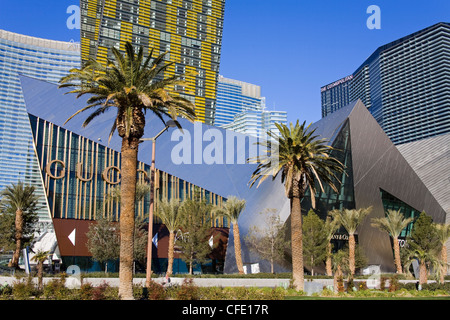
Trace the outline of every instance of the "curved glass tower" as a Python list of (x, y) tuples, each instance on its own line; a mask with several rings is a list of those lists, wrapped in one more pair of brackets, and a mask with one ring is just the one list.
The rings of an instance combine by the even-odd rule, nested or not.
[(24, 101), (19, 75), (23, 75), (53, 83), (57, 83), (61, 77), (67, 74), (70, 69), (80, 66), (80, 49), (78, 44), (74, 43), (42, 39), (0, 30), (0, 190), (13, 183), (20, 181), (34, 185), (41, 200), (39, 215), (40, 222), (45, 223), (51, 221), (46, 202), (38, 165), (35, 157), (29, 120)]

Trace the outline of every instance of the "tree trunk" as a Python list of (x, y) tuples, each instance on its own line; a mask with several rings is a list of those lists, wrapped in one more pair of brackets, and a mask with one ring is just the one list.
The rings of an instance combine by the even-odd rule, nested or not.
[(168, 262), (167, 273), (166, 271), (167, 276), (171, 276), (173, 272), (173, 268), (174, 252), (174, 240), (175, 234), (174, 236), (174, 231), (170, 231), (169, 236), (168, 256)]
[(341, 275), (342, 277), (342, 272), (340, 264), (339, 266), (338, 264), (337, 269), (334, 276), (334, 292), (339, 292), (339, 285), (338, 280)]
[(8, 265), (17, 269), (19, 268), (19, 262), (20, 254), (22, 247), (23, 227), (24, 223), (23, 212), (21, 209), (17, 209), (19, 210), (16, 210), (15, 221), (15, 238), (16, 246), (12, 259)]
[(239, 273), (240, 274), (244, 274), (243, 264), (241, 250), (240, 234), (239, 229), (237, 222), (233, 224), (234, 246), (235, 252), (235, 257), (237, 266)]
[(326, 271), (328, 276), (332, 276), (332, 269), (331, 252), (332, 248), (331, 247), (331, 242), (328, 242), (327, 246), (327, 250), (326, 267)]
[(133, 300), (133, 265), (135, 217), (136, 178), (137, 172), (137, 159), (139, 139), (135, 138), (123, 139), (121, 152), (122, 156), (121, 185), (121, 197), (120, 220), (120, 234), (121, 238), (120, 247), (119, 287), (119, 295), (121, 300)]
[(42, 290), (43, 288), (43, 262), (39, 261), (38, 264), (38, 290)]
[(427, 282), (427, 269), (425, 261), (420, 261), (419, 274), (419, 284), (426, 284)]
[(397, 237), (394, 237), (393, 241), (394, 249), (394, 256), (397, 273), (400, 274), (402, 273), (402, 268), (400, 254), (400, 248)]
[(440, 281), (441, 284), (444, 284), (445, 280), (445, 278), (444, 278), (447, 272), (447, 249), (445, 244), (442, 245), (441, 253), (441, 257), (443, 264), (441, 268)]
[(353, 234), (349, 234), (349, 264), (350, 274), (353, 276), (355, 272), (355, 238)]
[(292, 261), (293, 274), (294, 288), (298, 291), (303, 291), (304, 287), (304, 278), (303, 255), (302, 232), (302, 225), (301, 208), (300, 197), (296, 196), (291, 197), (291, 239)]

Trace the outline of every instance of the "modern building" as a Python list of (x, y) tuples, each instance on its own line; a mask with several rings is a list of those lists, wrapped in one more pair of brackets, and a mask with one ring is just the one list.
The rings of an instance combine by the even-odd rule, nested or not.
[(287, 124), (287, 112), (283, 111), (271, 111), (263, 109), (258, 110), (245, 110), (235, 115), (234, 119), (231, 123), (221, 126), (225, 129), (260, 138), (270, 138), (267, 134), (268, 130), (272, 132), (276, 135), (279, 135), (279, 131), (275, 124), (278, 123)]
[[(20, 78), (29, 115), (43, 183), (48, 193), (48, 205), (56, 231), (60, 253), (68, 263), (82, 264), (88, 260), (84, 233), (94, 216), (106, 212), (116, 218), (115, 204), (106, 202), (103, 197), (110, 184), (119, 182), (120, 158), (120, 137), (115, 135), (107, 145), (110, 123), (115, 117), (114, 113), (106, 113), (86, 128), (82, 128), (83, 117), (79, 115), (64, 125), (66, 119), (85, 104), (84, 98), (77, 99), (72, 95), (65, 95), (63, 90), (52, 84), (25, 77)], [(373, 210), (358, 231), (357, 241), (363, 250), (370, 265), (380, 266), (383, 272), (395, 272), (391, 240), (389, 235), (370, 226), (370, 219), (384, 216), (387, 209), (400, 207), (407, 216), (418, 216), (422, 210), (432, 216), (435, 222), (445, 222), (446, 213), (442, 206), (387, 136), (360, 100), (347, 106), (322, 119), (313, 125), (318, 135), (329, 140), (337, 157), (344, 163), (347, 169), (342, 179), (341, 191), (338, 195), (328, 189), (316, 196), (318, 216), (325, 217), (328, 210), (340, 208), (359, 208), (373, 206)], [(278, 212), (282, 221), (289, 223), (289, 204), (280, 176), (274, 180), (268, 179), (257, 188), (249, 188), (248, 183), (256, 166), (245, 161), (251, 154), (255, 155), (254, 147), (257, 138), (221, 128), (180, 119), (184, 132), (175, 129), (160, 136), (156, 145), (156, 167), (158, 171), (159, 196), (187, 196), (191, 186), (197, 186), (210, 201), (217, 204), (233, 195), (246, 200), (246, 207), (239, 219), (242, 240), (251, 227), (265, 225), (259, 213), (269, 208)], [(217, 232), (227, 239), (224, 267), (225, 273), (236, 272), (232, 228), (226, 222), (214, 219)], [(151, 157), (151, 144), (142, 143), (139, 152), (139, 177), (144, 180), (148, 173), (148, 164)], [(252, 253), (243, 240), (242, 245), (244, 263), (251, 267), (257, 264), (261, 272), (269, 271), (269, 264)], [(163, 263), (168, 238), (161, 226), (155, 225), (153, 237), (157, 235), (161, 245), (154, 249), (156, 263)], [(156, 116), (147, 114), (147, 128), (145, 137), (151, 137), (161, 130), (162, 124)], [(345, 245), (345, 233), (335, 241), (336, 246)], [(301, 207), (306, 211), (311, 207), (306, 196)], [(74, 243), (68, 238), (76, 230)], [(286, 270), (285, 266), (277, 266), (277, 271)], [(411, 224), (404, 232), (406, 236), (411, 229)], [(141, 207), (145, 215), (145, 199)]]
[(265, 105), (265, 98), (261, 96), (261, 87), (257, 85), (241, 81), (223, 77), (222, 75), (219, 75), (217, 88), (216, 111), (214, 121), (214, 126), (222, 127), (234, 121), (234, 116), (244, 111), (258, 111), (264, 109)]
[(214, 125), (226, 129), (256, 137), (267, 137), (266, 131), (270, 130), (277, 134), (278, 130), (274, 123), (287, 123), (287, 112), (283, 111), (267, 110), (265, 104), (265, 97), (261, 97), (261, 87), (257, 85), (237, 80), (226, 78), (219, 75), (217, 96), (216, 113), (214, 121)]
[(349, 90), (351, 81), (353, 78), (352, 74), (346, 77), (329, 84), (321, 88), (322, 117), (326, 117), (328, 114), (332, 113), (340, 108), (349, 104), (350, 94)]
[(113, 46), (120, 50), (124, 50), (124, 44), (129, 41), (136, 46), (143, 46), (145, 56), (153, 49), (155, 56), (168, 51), (166, 58), (174, 64), (164, 72), (164, 77), (172, 76), (176, 74), (185, 74), (186, 86), (176, 86), (173, 90), (196, 104), (196, 113), (200, 121), (209, 124), (213, 124), (222, 38), (224, 15), (225, 0), (139, 0), (128, 1), (122, 0), (115, 1), (103, 0), (81, 0), (81, 57), (83, 62), (92, 58), (105, 63), (112, 54), (108, 49)]
[[(21, 81), (29, 117), (29, 127), (38, 165), (39, 180), (45, 192), (47, 214), (51, 219), (55, 237), (55, 243), (37, 243), (38, 247), (46, 245), (53, 250), (53, 258), (59, 260), (65, 268), (71, 265), (77, 265), (83, 270), (97, 270), (101, 267), (93, 261), (86, 245), (87, 240), (86, 235), (90, 225), (101, 216), (118, 222), (120, 217), (120, 205), (117, 198), (109, 197), (113, 188), (120, 186), (121, 174), (120, 138), (116, 136), (108, 143), (107, 128), (115, 118), (115, 114), (109, 114), (95, 122), (87, 128), (82, 129), (83, 116), (77, 117), (65, 124), (69, 116), (84, 106), (86, 99), (77, 100), (73, 95), (64, 95), (68, 90), (58, 89), (57, 85), (22, 76)], [(213, 205), (220, 205), (225, 199), (219, 195), (158, 168), (160, 157), (157, 150), (157, 168), (155, 178), (155, 199), (169, 199), (176, 198), (181, 200), (197, 196)], [(153, 271), (164, 272), (167, 263), (168, 233), (155, 213), (153, 223), (155, 246), (153, 253)], [(215, 265), (223, 265), (228, 229), (227, 219), (212, 216), (211, 225), (214, 235), (218, 234), (221, 245), (213, 253)], [(139, 183), (148, 184), (151, 175), (150, 166), (152, 156), (151, 144), (141, 143), (137, 174)], [(145, 219), (149, 214), (150, 193), (138, 201), (136, 207), (136, 217)], [(186, 272), (186, 266), (176, 254), (174, 272)], [(152, 118), (148, 123), (148, 127), (160, 131), (163, 126), (162, 122)], [(150, 131), (149, 136), (156, 135)]]
[[(447, 213), (445, 222), (450, 224), (450, 133), (399, 145), (398, 149), (434, 196), (441, 206)], [(447, 245), (447, 256), (450, 261), (450, 239)]]
[(68, 42), (56, 41), (37, 38), (10, 32), (0, 29), (0, 190), (19, 181), (32, 184), (36, 188), (36, 192), (40, 197), (39, 221), (44, 229), (51, 220), (44, 199), (44, 191), (42, 187), (38, 164), (35, 157), (29, 121), (22, 92), (19, 75), (25, 75), (57, 84), (61, 77), (67, 74), (70, 69), (80, 66), (79, 44)]
[[(371, 218), (384, 217), (387, 209), (401, 209), (405, 216), (416, 217), (423, 211), (430, 215), (436, 223), (444, 223), (447, 214), (434, 195), (384, 132), (362, 102), (358, 100), (342, 108), (313, 124), (312, 127), (319, 138), (325, 138), (334, 149), (333, 155), (345, 165), (346, 169), (340, 178), (341, 186), (338, 194), (328, 187), (316, 195), (316, 206), (315, 211), (321, 218), (325, 219), (329, 211), (335, 209), (355, 209), (373, 207), (371, 212), (358, 229), (357, 242), (362, 249), (369, 265), (379, 266), (382, 272), (395, 272), (392, 244), (390, 235), (371, 226)], [(284, 195), (284, 189), (280, 190), (281, 182), (278, 177), (275, 181), (265, 182), (261, 185), (272, 190), (272, 194), (281, 193), (285, 198), (276, 203), (271, 199), (266, 202), (264, 191), (261, 197), (255, 196), (268, 208), (275, 208), (280, 214), (281, 219), (289, 225), (289, 201)], [(264, 228), (264, 221), (260, 220), (259, 210), (250, 206), (238, 220), (242, 239), (244, 239), (249, 229), (254, 226)], [(268, 271), (270, 267), (248, 248), (244, 241), (242, 251), (243, 261), (247, 264), (258, 264), (261, 271)], [(230, 233), (225, 271), (231, 273), (237, 270), (235, 265), (233, 232), (230, 228)], [(341, 229), (333, 241), (335, 248), (343, 247), (347, 240), (345, 229)], [(302, 200), (302, 211), (306, 214), (311, 207), (310, 196), (306, 195)], [(412, 223), (402, 232), (401, 237), (406, 237), (411, 231)], [(287, 269), (280, 263), (277, 270), (282, 271)], [(441, 176), (441, 181), (447, 178)]]
[[(349, 83), (347, 91), (342, 90), (343, 95), (347, 92), (349, 98), (331, 100), (322, 94), (322, 114), (325, 116), (346, 105), (346, 101), (355, 101), (359, 98), (365, 105), (395, 145), (414, 141), (450, 132), (450, 108), (449, 104), (450, 86), (448, 66), (450, 62), (450, 52), (448, 48), (450, 41), (450, 23), (438, 23), (429, 27), (382, 46), (375, 51), (352, 73), (353, 77)], [(336, 102), (332, 107), (330, 101)]]

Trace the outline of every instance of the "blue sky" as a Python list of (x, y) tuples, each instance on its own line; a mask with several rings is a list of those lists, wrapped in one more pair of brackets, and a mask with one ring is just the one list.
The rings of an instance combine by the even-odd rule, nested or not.
[[(321, 118), (320, 102), (320, 87), (352, 73), (377, 47), (439, 22), (450, 22), (450, 1), (444, 0), (412, 1), (402, 0), (284, 0), (280, 1), (266, 0), (226, 0), (225, 16), (220, 74), (226, 77), (261, 85), (262, 95), (266, 97), (267, 109), (288, 110), (288, 120), (314, 122)], [(79, 41), (79, 30), (67, 28), (66, 22), (70, 15), (66, 11), (68, 6), (80, 4), (78, 0), (1, 0), (0, 29), (50, 39), (68, 41), (72, 40)], [(366, 12), (369, 5), (377, 5), (381, 10), (381, 29), (369, 30), (366, 25), (366, 20), (372, 15)]]

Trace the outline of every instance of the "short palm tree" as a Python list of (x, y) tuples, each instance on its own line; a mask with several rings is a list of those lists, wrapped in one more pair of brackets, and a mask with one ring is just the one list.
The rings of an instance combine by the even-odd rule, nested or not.
[(238, 222), (239, 217), (245, 207), (246, 203), (245, 199), (240, 199), (234, 196), (229, 196), (226, 201), (221, 208), (215, 208), (213, 213), (217, 213), (217, 217), (225, 216), (230, 221), (233, 226), (234, 247), (235, 251), (235, 257), (238, 270), (240, 274), (244, 273), (243, 263), (242, 259), (241, 246), (240, 234)]
[(36, 261), (38, 264), (38, 289), (41, 290), (42, 290), (43, 286), (43, 263), (48, 259), (49, 251), (44, 251), (40, 250), (32, 257), (32, 261)]
[(331, 240), (336, 232), (339, 228), (339, 225), (337, 221), (328, 216), (325, 221), (324, 230), (327, 240), (327, 246), (326, 267), (326, 271), (328, 276), (330, 276), (333, 274), (332, 267), (332, 247)]
[(354, 275), (355, 271), (355, 251), (356, 245), (354, 236), (359, 226), (363, 221), (368, 214), (372, 211), (372, 207), (367, 208), (353, 209), (334, 210), (330, 212), (331, 215), (339, 224), (345, 228), (349, 236), (349, 270), (351, 275)]
[(436, 232), (440, 242), (442, 246), (441, 251), (441, 258), (442, 266), (440, 274), (440, 282), (444, 284), (444, 277), (446, 273), (448, 267), (447, 258), (447, 248), (446, 243), (449, 238), (450, 240), (450, 224), (435, 224)]
[(394, 257), (397, 273), (402, 273), (402, 268), (400, 254), (400, 247), (398, 242), (398, 238), (401, 233), (413, 220), (413, 218), (405, 218), (401, 212), (401, 210), (394, 210), (388, 209), (387, 212), (386, 217), (380, 218), (372, 218), (372, 226), (378, 228), (383, 231), (387, 232), (393, 239), (394, 253)]
[(7, 187), (1, 192), (3, 205), (5, 205), (15, 212), (15, 232), (14, 236), (15, 242), (15, 248), (12, 259), (9, 264), (10, 267), (19, 268), (19, 263), (20, 253), (22, 249), (25, 224), (25, 213), (35, 210), (37, 207), (39, 197), (35, 193), (35, 187), (25, 185), (20, 180), (17, 184), (13, 184)]
[(137, 159), (140, 140), (144, 136), (145, 118), (146, 112), (151, 111), (165, 123), (166, 118), (171, 118), (180, 127), (176, 120), (178, 115), (191, 120), (195, 119), (194, 105), (187, 100), (175, 95), (168, 91), (172, 85), (179, 83), (180, 75), (168, 77), (162, 80), (158, 80), (172, 63), (165, 63), (163, 53), (154, 59), (151, 52), (144, 60), (143, 47), (139, 47), (137, 55), (131, 43), (127, 42), (125, 46), (125, 55), (113, 47), (111, 49), (116, 61), (107, 60), (106, 66), (90, 59), (81, 69), (71, 69), (70, 74), (60, 79), (60, 87), (67, 87), (74, 88), (68, 93), (74, 93), (78, 96), (89, 95), (86, 106), (70, 117), (66, 122), (82, 112), (92, 111), (83, 124), (84, 128), (94, 119), (108, 111), (115, 110), (116, 114), (110, 133), (110, 138), (116, 130), (122, 139), (121, 155), (122, 161), (122, 167), (120, 223), (121, 237), (119, 283), (119, 294), (122, 299), (133, 299), (133, 239), (135, 211)]
[(169, 201), (165, 199), (159, 202), (157, 207), (156, 214), (161, 220), (164, 225), (165, 225), (169, 232), (168, 260), (167, 277), (171, 275), (173, 271), (174, 249), (175, 237), (175, 232), (180, 228), (182, 221), (181, 210), (180, 212), (181, 202), (177, 199), (174, 198)]
[[(258, 143), (265, 148), (268, 154), (252, 159), (248, 161), (259, 164), (253, 173), (250, 182), (250, 188), (259, 180), (258, 186), (266, 179), (271, 176), (273, 181), (281, 171), (281, 180), (285, 187), (286, 196), (290, 199), (291, 239), (292, 261), (294, 285), (297, 290), (303, 290), (304, 286), (303, 252), (302, 233), (301, 200), (309, 188), (313, 207), (315, 207), (315, 197), (318, 187), (324, 192), (323, 184), (327, 184), (336, 192), (338, 192), (337, 186), (339, 182), (338, 173), (342, 173), (344, 169), (343, 165), (331, 155), (332, 147), (328, 145), (326, 140), (320, 139), (314, 134), (315, 130), (310, 128), (311, 125), (306, 126), (304, 121), (301, 126), (298, 120), (295, 125), (275, 124), (280, 133), (279, 135), (268, 131), (268, 135), (276, 141), (266, 141)], [(278, 148), (278, 152), (273, 152), (274, 148), (271, 143), (275, 143)]]

